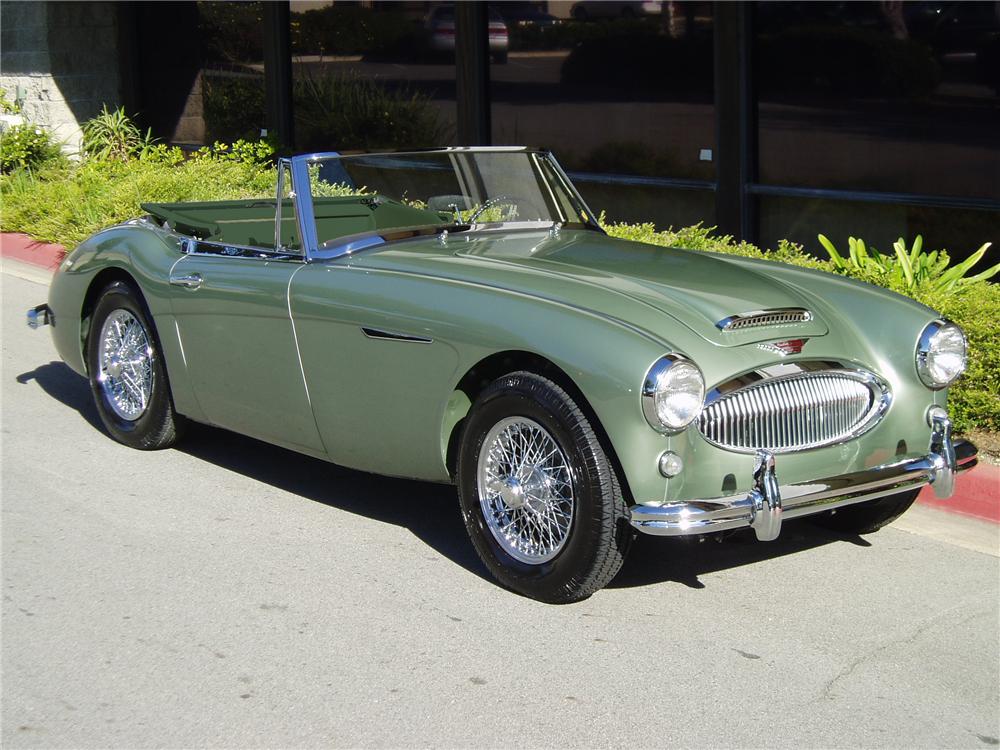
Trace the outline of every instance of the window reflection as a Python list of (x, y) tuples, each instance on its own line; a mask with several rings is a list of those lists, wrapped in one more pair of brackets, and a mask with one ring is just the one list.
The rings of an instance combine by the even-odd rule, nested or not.
[[(492, 129), (495, 144), (530, 144), (552, 149), (566, 169), (578, 173), (705, 180), (714, 180), (713, 28), (711, 3), (621, 2), (566, 2), (494, 4), (509, 25), (510, 51), (506, 65), (491, 65)], [(662, 188), (623, 183), (621, 189), (632, 198), (620, 198), (599, 183), (578, 181), (595, 209), (606, 208), (613, 219), (636, 214), (629, 208), (640, 203), (649, 209), (644, 218), (663, 224), (680, 222)], [(712, 208), (698, 218), (711, 221)]]
[(759, 96), (760, 181), (780, 185), (897, 192), (999, 199), (1000, 195), (1000, 55), (1000, 2), (868, 2), (840, 3), (816, 2), (767, 2), (755, 4), (755, 73)]

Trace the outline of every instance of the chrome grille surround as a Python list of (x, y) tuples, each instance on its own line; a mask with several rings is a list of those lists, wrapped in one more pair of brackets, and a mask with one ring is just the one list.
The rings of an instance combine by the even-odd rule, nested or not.
[(789, 374), (773, 375), (764, 370), (741, 376), (718, 387), (710, 393), (698, 422), (699, 431), (709, 443), (728, 450), (747, 453), (765, 450), (775, 453), (790, 453), (836, 444), (861, 435), (879, 422), (891, 405), (891, 393), (885, 381), (865, 370), (842, 367), (829, 367), (832, 363), (802, 363)]
[(777, 308), (774, 309), (748, 312), (730, 316), (717, 322), (716, 326), (723, 332), (733, 332), (751, 328), (784, 326), (812, 321), (813, 317), (811, 312), (802, 308)]

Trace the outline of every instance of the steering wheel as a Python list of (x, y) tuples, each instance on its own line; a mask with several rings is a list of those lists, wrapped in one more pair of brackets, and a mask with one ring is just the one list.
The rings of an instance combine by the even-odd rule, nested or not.
[(538, 208), (536, 204), (529, 199), (519, 196), (511, 194), (501, 194), (488, 199), (471, 215), (467, 221), (468, 224), (475, 224), (480, 216), (489, 209), (499, 205), (509, 205), (511, 209), (503, 220), (508, 221), (514, 218), (514, 214), (518, 206), (523, 206), (527, 209), (534, 211), (537, 217), (540, 218), (544, 215)]

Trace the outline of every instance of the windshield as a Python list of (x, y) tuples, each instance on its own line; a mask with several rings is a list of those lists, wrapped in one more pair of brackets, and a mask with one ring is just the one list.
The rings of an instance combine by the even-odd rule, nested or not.
[(306, 162), (318, 244), (323, 249), (344, 235), (370, 231), (427, 228), (486, 229), (549, 226), (557, 223), (591, 225), (594, 221), (549, 154), (541, 152), (485, 149), (342, 156), (313, 156)]

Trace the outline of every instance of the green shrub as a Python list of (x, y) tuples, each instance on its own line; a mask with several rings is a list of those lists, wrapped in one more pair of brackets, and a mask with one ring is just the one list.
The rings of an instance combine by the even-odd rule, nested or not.
[(9, 126), (0, 133), (0, 173), (6, 174), (18, 169), (32, 169), (37, 168), (49, 162), (57, 162), (63, 159), (61, 146), (46, 129), (29, 124)]
[(141, 154), (153, 146), (155, 141), (150, 130), (143, 134), (135, 124), (126, 114), (122, 107), (110, 112), (105, 104), (100, 114), (83, 124), (81, 149), (84, 155), (104, 160), (125, 161)]
[(849, 255), (844, 258), (828, 238), (821, 234), (817, 238), (827, 252), (834, 269), (847, 274), (912, 296), (921, 291), (947, 293), (969, 284), (988, 279), (1000, 272), (1000, 263), (973, 276), (966, 275), (985, 255), (992, 243), (985, 243), (965, 260), (954, 266), (950, 266), (950, 257), (946, 251), (936, 250), (929, 253), (923, 250), (922, 237), (918, 235), (909, 249), (903, 238), (899, 238), (894, 245), (895, 257), (883, 254), (873, 247), (868, 247), (863, 240), (852, 237), (848, 239)]
[(403, 12), (380, 9), (376, 10), (350, 5), (336, 4), (292, 14), (292, 50), (295, 55), (363, 55), (367, 58), (391, 55), (407, 47), (414, 48), (416, 27)]
[(207, 149), (186, 160), (179, 149), (155, 148), (147, 157), (118, 162), (89, 159), (77, 165), (51, 167), (31, 173), (21, 170), (4, 177), (0, 185), (6, 230), (24, 232), (42, 241), (59, 243), (71, 248), (101, 228), (143, 214), (140, 204), (144, 202), (200, 201), (262, 197), (274, 198), (274, 167), (251, 163), (225, 153), (218, 155)]
[(434, 146), (447, 140), (447, 135), (434, 106), (426, 96), (404, 87), (390, 89), (375, 80), (355, 75), (333, 76), (303, 76), (295, 80), (296, 149), (303, 151), (412, 148)]
[(957, 430), (964, 431), (975, 428), (1000, 432), (1000, 328), (996, 322), (1000, 317), (1000, 285), (980, 281), (963, 287), (956, 293), (940, 296), (926, 295), (921, 301), (936, 309), (963, 328), (969, 343), (969, 361), (967, 371), (949, 392), (948, 408)]
[[(435, 146), (450, 139), (436, 108), (427, 96), (405, 87), (387, 87), (375, 80), (355, 75), (318, 75), (302, 74), (293, 81), (296, 146), (297, 151), (392, 149)], [(262, 77), (221, 73), (203, 75), (203, 102), (207, 137), (212, 140), (256, 139), (264, 122), (264, 90)]]

